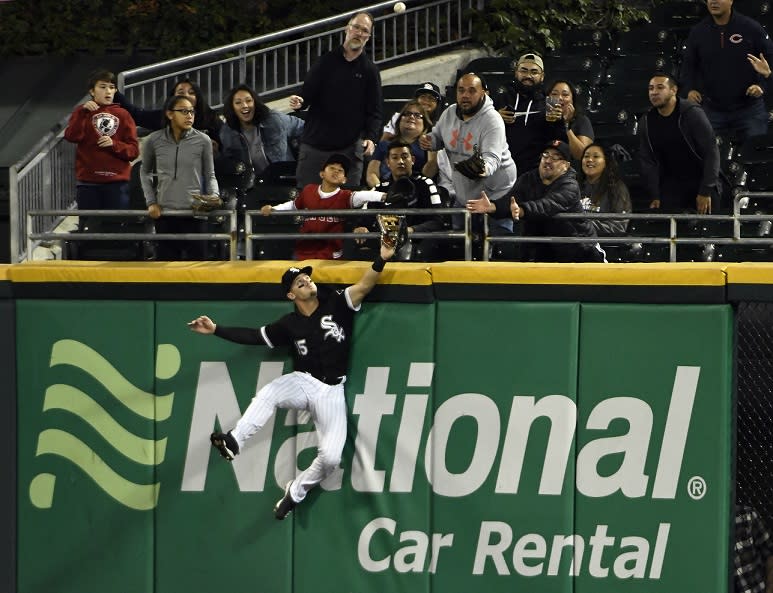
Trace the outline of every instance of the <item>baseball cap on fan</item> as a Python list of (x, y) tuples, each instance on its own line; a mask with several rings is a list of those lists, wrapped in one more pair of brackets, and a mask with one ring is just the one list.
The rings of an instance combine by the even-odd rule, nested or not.
[(571, 161), (571, 154), (570, 149), (567, 143), (556, 139), (548, 143), (544, 148), (545, 150), (549, 149), (553, 149), (559, 152), (563, 158), (567, 161)]
[(439, 87), (437, 84), (430, 82), (425, 82), (415, 89), (414, 96), (418, 97), (423, 94), (428, 94), (434, 97), (439, 103), (442, 102), (442, 98)]
[(289, 292), (294, 281), (299, 275), (304, 274), (310, 276), (313, 269), (310, 265), (302, 268), (291, 267), (283, 274), (281, 282), (282, 286), (286, 293)]
[(530, 52), (520, 56), (516, 62), (515, 67), (519, 66), (524, 63), (532, 63), (539, 67), (544, 73), (544, 65), (542, 57), (538, 53), (534, 52)]

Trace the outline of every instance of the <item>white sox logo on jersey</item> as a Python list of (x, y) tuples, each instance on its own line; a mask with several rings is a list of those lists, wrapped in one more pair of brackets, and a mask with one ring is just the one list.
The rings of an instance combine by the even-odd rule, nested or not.
[(92, 121), (93, 125), (100, 136), (113, 136), (118, 129), (119, 121), (118, 117), (110, 113), (101, 112), (93, 116)]
[(323, 330), (327, 330), (323, 337), (325, 339), (331, 337), (340, 343), (345, 339), (345, 331), (332, 319), (332, 315), (326, 315), (321, 318), (320, 326)]

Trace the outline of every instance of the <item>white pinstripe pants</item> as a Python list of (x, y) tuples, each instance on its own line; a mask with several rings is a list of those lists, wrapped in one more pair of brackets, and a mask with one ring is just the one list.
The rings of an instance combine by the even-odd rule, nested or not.
[(259, 390), (243, 415), (231, 432), (241, 449), (246, 441), (265, 425), (277, 407), (287, 409), (308, 410), (315, 425), (318, 438), (318, 454), (309, 467), (300, 473), (294, 480), (290, 490), (292, 498), (297, 502), (302, 502), (308, 491), (319, 484), (339, 466), (346, 437), (347, 425), (347, 412), (343, 384), (330, 386), (320, 381), (307, 373), (294, 371), (272, 381)]

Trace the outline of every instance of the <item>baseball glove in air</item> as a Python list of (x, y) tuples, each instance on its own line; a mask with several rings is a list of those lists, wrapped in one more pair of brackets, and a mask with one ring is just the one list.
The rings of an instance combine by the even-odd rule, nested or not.
[(474, 145), (472, 156), (467, 159), (454, 164), (454, 168), (464, 176), (471, 179), (480, 179), (485, 172), (485, 164), (477, 145)]
[(207, 213), (223, 208), (223, 201), (218, 195), (211, 195), (191, 194), (192, 208), (194, 216), (195, 217), (207, 218)]
[(396, 252), (404, 245), (407, 240), (407, 226), (405, 216), (392, 214), (378, 214), (377, 219), (381, 233), (381, 243), (387, 247), (394, 248)]

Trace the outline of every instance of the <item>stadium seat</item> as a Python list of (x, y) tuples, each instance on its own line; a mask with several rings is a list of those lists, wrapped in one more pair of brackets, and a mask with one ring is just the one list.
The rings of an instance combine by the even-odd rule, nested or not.
[(548, 83), (553, 80), (558, 79), (566, 79), (576, 84), (584, 82), (592, 86), (599, 85), (603, 80), (605, 69), (605, 65), (601, 58), (592, 56), (559, 56), (551, 55), (544, 59), (546, 78)]
[(671, 31), (660, 25), (652, 24), (634, 28), (626, 32), (621, 33), (613, 45), (612, 54), (616, 56), (645, 55), (660, 55), (673, 58), (677, 57), (679, 45), (675, 36)]
[(485, 57), (477, 58), (470, 61), (463, 69), (461, 73), (475, 73), (480, 75), (497, 74), (508, 74), (512, 79), (513, 73), (513, 68), (512, 66), (513, 58), (505, 56), (487, 56)]
[(608, 32), (604, 30), (592, 28), (588, 29), (579, 29), (572, 28), (562, 31), (560, 47), (555, 55), (570, 56), (593, 56), (603, 58), (607, 58), (610, 54), (612, 43)]

